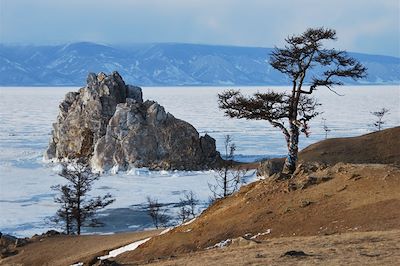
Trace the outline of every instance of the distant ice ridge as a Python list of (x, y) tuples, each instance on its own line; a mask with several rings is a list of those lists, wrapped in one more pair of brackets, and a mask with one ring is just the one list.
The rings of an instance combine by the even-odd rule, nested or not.
[(135, 168), (137, 167), (131, 167), (127, 169), (122, 168), (122, 170), (119, 165), (115, 165), (107, 171), (100, 169), (95, 168), (91, 170), (96, 173), (100, 173), (103, 175), (115, 175), (138, 176), (147, 176), (152, 177), (150, 176), (171, 177), (180, 177), (203, 174), (215, 174), (215, 170), (201, 170), (195, 171), (173, 170), (150, 170), (149, 168), (143, 167)]

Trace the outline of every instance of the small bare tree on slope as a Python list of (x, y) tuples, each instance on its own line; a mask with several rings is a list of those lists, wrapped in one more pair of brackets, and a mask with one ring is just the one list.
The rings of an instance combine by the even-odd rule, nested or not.
[(159, 203), (158, 199), (156, 198), (152, 198), (149, 196), (146, 197), (147, 205), (146, 207), (148, 215), (151, 217), (153, 223), (157, 230), (160, 226), (166, 226), (170, 219), (170, 218), (166, 213), (166, 209), (163, 209), (163, 204)]
[(178, 217), (181, 222), (182, 223), (186, 222), (189, 218), (195, 218), (196, 216), (196, 206), (199, 202), (199, 201), (195, 193), (191, 190), (189, 191), (185, 191), (183, 194), (184, 198), (180, 198), (179, 206), (180, 205), (178, 213)]
[[(366, 76), (366, 68), (356, 60), (350, 57), (346, 52), (333, 49), (328, 49), (323, 46), (325, 41), (337, 39), (335, 30), (322, 28), (309, 28), (304, 33), (286, 38), (286, 46), (282, 48), (275, 48), (270, 57), (270, 66), (287, 76), (291, 84), (291, 92), (276, 92), (270, 91), (263, 93), (258, 92), (251, 97), (243, 96), (238, 90), (228, 90), (219, 95), (219, 107), (224, 110), (226, 115), (233, 118), (241, 118), (267, 121), (273, 126), (281, 130), (286, 140), (288, 152), (285, 162), (283, 172), (288, 175), (292, 174), (295, 170), (298, 158), (298, 151), (299, 135), (301, 131), (307, 136), (309, 132), (308, 122), (317, 115), (316, 108), (318, 104), (313, 98), (307, 97), (320, 87), (325, 87), (334, 92), (333, 87), (337, 85), (343, 85), (342, 78), (358, 79)], [(317, 72), (312, 70), (318, 67)]]
[(327, 126), (326, 122), (326, 119), (324, 118), (322, 118), (323, 122), (323, 129), (325, 132), (325, 139), (329, 138), (328, 137), (328, 133), (332, 130)]
[(214, 184), (208, 184), (209, 188), (213, 194), (211, 199), (212, 201), (216, 199), (223, 198), (232, 194), (237, 191), (240, 185), (247, 174), (247, 170), (242, 169), (234, 168), (234, 155), (236, 148), (235, 144), (234, 144), (230, 135), (226, 135), (224, 142), (224, 160), (220, 168), (216, 170), (215, 181), (217, 182)]
[(373, 125), (379, 132), (382, 128), (382, 127), (385, 123), (385, 121), (383, 121), (383, 118), (387, 113), (388, 115), (390, 110), (385, 108), (382, 108), (381, 110), (373, 112), (370, 113), (375, 116), (376, 116), (377, 120), (376, 120)]

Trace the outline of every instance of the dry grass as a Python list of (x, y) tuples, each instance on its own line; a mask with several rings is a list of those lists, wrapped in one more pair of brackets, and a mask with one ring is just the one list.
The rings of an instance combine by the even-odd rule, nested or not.
[[(225, 248), (198, 252), (181, 255), (175, 258), (159, 261), (154, 261), (148, 265), (157, 265), (161, 266), (172, 265), (245, 265), (397, 265), (400, 261), (400, 230), (380, 232), (358, 232), (327, 236), (294, 237), (274, 238), (269, 240), (265, 240), (258, 244), (249, 243), (238, 247), (232, 246)], [(282, 255), (291, 250), (302, 251), (309, 256), (284, 256)]]
[(380, 231), (400, 229), (400, 169), (396, 166), (372, 164), (357, 165), (340, 163), (333, 167), (310, 169), (307, 165), (300, 166), (298, 173), (294, 178), (289, 181), (264, 180), (253, 183), (241, 189), (239, 193), (218, 202), (213, 205), (191, 224), (179, 227), (164, 235), (153, 238), (135, 251), (122, 254), (116, 261), (122, 264), (143, 263), (160, 258), (167, 258), (195, 251), (200, 251), (225, 239), (241, 237), (249, 233), (253, 235), (264, 232), (271, 228), (271, 233), (259, 238), (266, 239), (295, 236), (321, 236), (345, 233), (353, 231)]
[(328, 139), (311, 145), (301, 151), (299, 155), (301, 160), (308, 161), (316, 161), (334, 164), (341, 162), (352, 163), (368, 163), (372, 164), (376, 163), (383, 164), (400, 164), (399, 148), (400, 146), (400, 127), (396, 127), (356, 137), (346, 138), (338, 138)]
[(125, 233), (110, 235), (69, 236), (61, 235), (35, 239), (33, 242), (18, 248), (18, 253), (17, 255), (0, 260), (0, 265), (22, 265), (33, 266), (40, 265), (59, 266), (69, 265), (78, 262), (85, 262), (87, 263), (97, 256), (106, 255), (108, 251), (151, 236), (157, 235), (160, 231), (146, 231), (142, 232)]

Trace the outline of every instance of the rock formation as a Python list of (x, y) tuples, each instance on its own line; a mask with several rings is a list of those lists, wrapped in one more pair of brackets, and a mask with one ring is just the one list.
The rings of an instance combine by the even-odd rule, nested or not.
[(183, 169), (187, 170), (208, 169), (216, 166), (221, 159), (219, 154), (216, 150), (214, 139), (207, 135), (201, 137), (194, 127), (188, 123), (176, 118), (156, 102), (147, 100), (143, 102), (141, 88), (125, 84), (120, 75), (115, 72), (109, 75), (103, 73), (97, 74), (90, 73), (87, 79), (87, 85), (76, 92), (67, 93), (64, 100), (59, 106), (60, 110), (57, 120), (53, 125), (52, 135), (49, 146), (45, 154), (45, 159), (52, 160), (68, 160), (82, 158), (87, 159), (93, 168), (101, 171), (108, 170), (113, 167), (124, 170), (130, 166), (139, 167), (148, 167), (152, 169)]

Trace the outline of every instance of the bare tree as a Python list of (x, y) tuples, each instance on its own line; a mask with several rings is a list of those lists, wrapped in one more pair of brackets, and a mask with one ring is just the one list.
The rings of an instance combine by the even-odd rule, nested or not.
[(326, 124), (326, 119), (324, 118), (322, 118), (323, 122), (323, 129), (325, 132), (325, 139), (327, 139), (328, 134), (331, 130)]
[[(304, 33), (286, 38), (286, 46), (282, 48), (275, 48), (270, 57), (270, 65), (288, 77), (291, 84), (291, 90), (287, 92), (278, 92), (268, 91), (264, 93), (257, 92), (251, 97), (244, 96), (237, 90), (228, 90), (219, 95), (219, 107), (224, 110), (226, 115), (233, 118), (245, 119), (266, 120), (273, 126), (281, 130), (287, 143), (288, 154), (284, 166), (283, 173), (290, 174), (294, 172), (297, 163), (299, 136), (301, 131), (308, 137), (309, 131), (308, 122), (317, 115), (316, 108), (318, 104), (314, 99), (306, 96), (311, 94), (319, 87), (324, 87), (336, 93), (332, 88), (336, 85), (343, 85), (342, 78), (358, 79), (366, 76), (366, 68), (353, 58), (349, 57), (346, 52), (333, 49), (327, 49), (322, 45), (328, 40), (336, 40), (336, 30), (321, 28), (309, 28)], [(317, 67), (319, 71), (311, 71)]]
[(184, 201), (187, 206), (188, 206), (189, 212), (193, 219), (194, 217), (195, 219), (196, 213), (195, 209), (199, 201), (195, 193), (191, 190), (188, 192), (184, 192)]
[(53, 186), (52, 189), (59, 192), (59, 196), (55, 198), (55, 202), (61, 205), (56, 214), (54, 221), (63, 222), (65, 226), (65, 230), (67, 234), (70, 234), (76, 232), (79, 236), (81, 232), (81, 228), (88, 219), (93, 217), (97, 211), (107, 206), (115, 201), (109, 193), (102, 197), (90, 197), (87, 193), (91, 191), (93, 183), (99, 178), (99, 175), (92, 173), (90, 168), (85, 164), (81, 162), (76, 162), (75, 164), (63, 165), (63, 169), (59, 175), (65, 178), (67, 181), (67, 185), (61, 185)]
[(199, 201), (195, 193), (191, 190), (190, 192), (185, 191), (183, 196), (185, 197), (181, 198), (180, 199), (178, 215), (178, 216), (182, 223), (186, 221), (190, 218), (195, 218), (196, 214), (196, 207)]
[(190, 217), (191, 213), (190, 214), (190, 209), (183, 203), (181, 201), (178, 213), (178, 218), (180, 219), (181, 223), (183, 223), (187, 221)]
[(373, 126), (379, 131), (380, 131), (383, 125), (384, 123), (385, 125), (385, 121), (383, 121), (383, 118), (387, 113), (388, 115), (390, 110), (385, 108), (382, 108), (381, 110), (373, 112), (370, 113), (378, 118), (377, 119), (374, 123)]
[(166, 210), (162, 208), (162, 204), (158, 202), (158, 199), (148, 196), (146, 197), (147, 203), (147, 211), (152, 220), (154, 225), (157, 229), (161, 226), (165, 226), (168, 222), (170, 217), (166, 214)]
[(62, 224), (65, 229), (66, 234), (70, 234), (74, 232), (73, 214), (74, 204), (75, 206), (72, 191), (68, 185), (57, 185), (52, 187), (52, 189), (59, 192), (59, 194), (54, 200), (56, 204), (57, 202), (60, 206), (56, 213), (56, 216), (51, 219), (54, 222), (58, 224)]
[(216, 184), (208, 184), (209, 188), (213, 194), (212, 201), (219, 198), (223, 198), (232, 194), (239, 188), (239, 186), (247, 172), (247, 170), (240, 169), (234, 167), (234, 153), (236, 149), (235, 145), (232, 141), (232, 137), (226, 134), (224, 142), (224, 160), (220, 168), (216, 172), (215, 178)]

